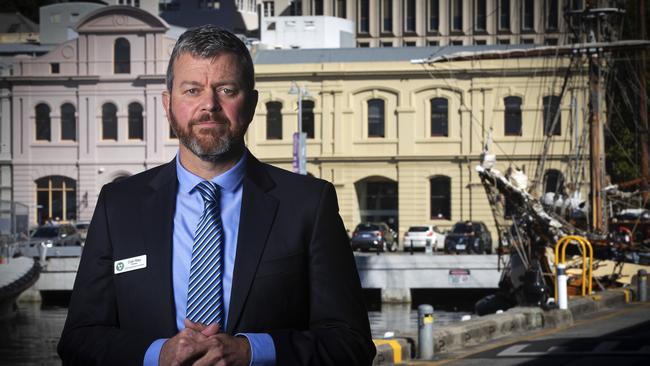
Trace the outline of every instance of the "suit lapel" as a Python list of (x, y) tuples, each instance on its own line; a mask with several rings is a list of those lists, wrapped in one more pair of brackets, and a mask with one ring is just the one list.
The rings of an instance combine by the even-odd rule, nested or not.
[(232, 333), (238, 323), (263, 252), (267, 242), (269, 233), (276, 215), (278, 204), (277, 199), (265, 193), (275, 185), (260, 163), (249, 152), (246, 173), (243, 183), (242, 203), (232, 286), (230, 304), (227, 323), (227, 332)]
[(150, 268), (151, 280), (148, 284), (153, 287), (149, 292), (157, 294), (152, 309), (158, 309), (161, 321), (158, 325), (164, 333), (170, 336), (177, 332), (175, 320), (176, 314), (172, 289), (173, 285), (172, 276), (172, 249), (173, 219), (176, 201), (176, 194), (178, 183), (176, 175), (176, 169), (175, 160), (165, 165), (161, 170), (152, 180), (149, 185), (152, 189), (148, 196), (144, 199), (144, 231), (148, 256), (146, 265)]

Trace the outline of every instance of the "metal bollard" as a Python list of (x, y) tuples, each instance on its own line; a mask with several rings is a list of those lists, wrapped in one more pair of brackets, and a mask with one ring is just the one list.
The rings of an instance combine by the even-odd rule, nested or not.
[(638, 269), (637, 280), (639, 299), (640, 302), (646, 302), (647, 300), (647, 271), (643, 269), (640, 269), (639, 271)]
[(418, 305), (418, 336), (419, 358), (425, 360), (429, 360), (433, 359), (434, 352), (433, 329), (434, 316), (433, 318), (434, 309), (433, 306), (426, 304)]
[(556, 272), (558, 293), (557, 296), (558, 297), (557, 302), (560, 309), (564, 310), (568, 309), (567, 281), (566, 268), (565, 264), (560, 263), (557, 266)]
[(39, 258), (41, 266), (44, 266), (46, 262), (47, 256), (47, 251), (48, 249), (45, 243), (40, 243), (39, 250)]

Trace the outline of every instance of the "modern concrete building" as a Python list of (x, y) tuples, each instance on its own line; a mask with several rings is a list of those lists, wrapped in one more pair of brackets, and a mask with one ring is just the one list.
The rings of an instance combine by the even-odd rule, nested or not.
[[(564, 10), (567, 6), (571, 9), (582, 9), (585, 1), (565, 0), (297, 0), (281, 9), (276, 2), (274, 9), (277, 13), (287, 12), (291, 15), (324, 15), (344, 18), (355, 22), (358, 47), (398, 47), (429, 46), (533, 43), (538, 44), (564, 44), (570, 39), (569, 30), (563, 19)], [(265, 5), (271, 1), (262, 1)]]
[(216, 24), (235, 33), (247, 35), (257, 34), (259, 23), (259, 18), (257, 10), (257, 0), (161, 0), (159, 15), (169, 24), (184, 27), (189, 27), (207, 24)]
[(354, 23), (348, 20), (340, 18), (327, 16), (279, 16), (275, 17), (262, 17), (260, 36), (261, 47), (280, 49), (335, 48), (355, 47)]

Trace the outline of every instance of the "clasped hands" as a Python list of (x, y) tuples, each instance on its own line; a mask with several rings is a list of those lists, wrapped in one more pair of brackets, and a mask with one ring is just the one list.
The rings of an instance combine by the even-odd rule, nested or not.
[(176, 335), (165, 342), (162, 348), (159, 360), (159, 365), (169, 366), (190, 365), (200, 366), (207, 365), (230, 366), (228, 365), (245, 366), (250, 365), (251, 351), (247, 337), (236, 337), (220, 332), (220, 327), (216, 323), (208, 326), (185, 319), (185, 328)]

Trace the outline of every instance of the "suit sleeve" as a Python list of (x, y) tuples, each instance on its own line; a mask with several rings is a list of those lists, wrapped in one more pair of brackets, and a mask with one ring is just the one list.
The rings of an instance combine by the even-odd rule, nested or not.
[(113, 276), (113, 258), (106, 203), (109, 189), (104, 187), (100, 193), (98, 201), (89, 230), (77, 274), (70, 302), (67, 319), (58, 346), (58, 352), (63, 361), (63, 365), (119, 365), (142, 364), (145, 351), (153, 340), (138, 334), (127, 332), (120, 329), (115, 286)]
[(360, 282), (354, 259), (342, 221), (339, 215), (336, 194), (334, 188), (330, 183), (326, 183), (322, 191), (309, 245), (309, 279), (310, 303), (309, 329), (304, 331), (292, 330), (270, 331), (275, 343), (278, 365), (371, 365), (376, 352), (371, 337), (367, 313), (363, 302)]

